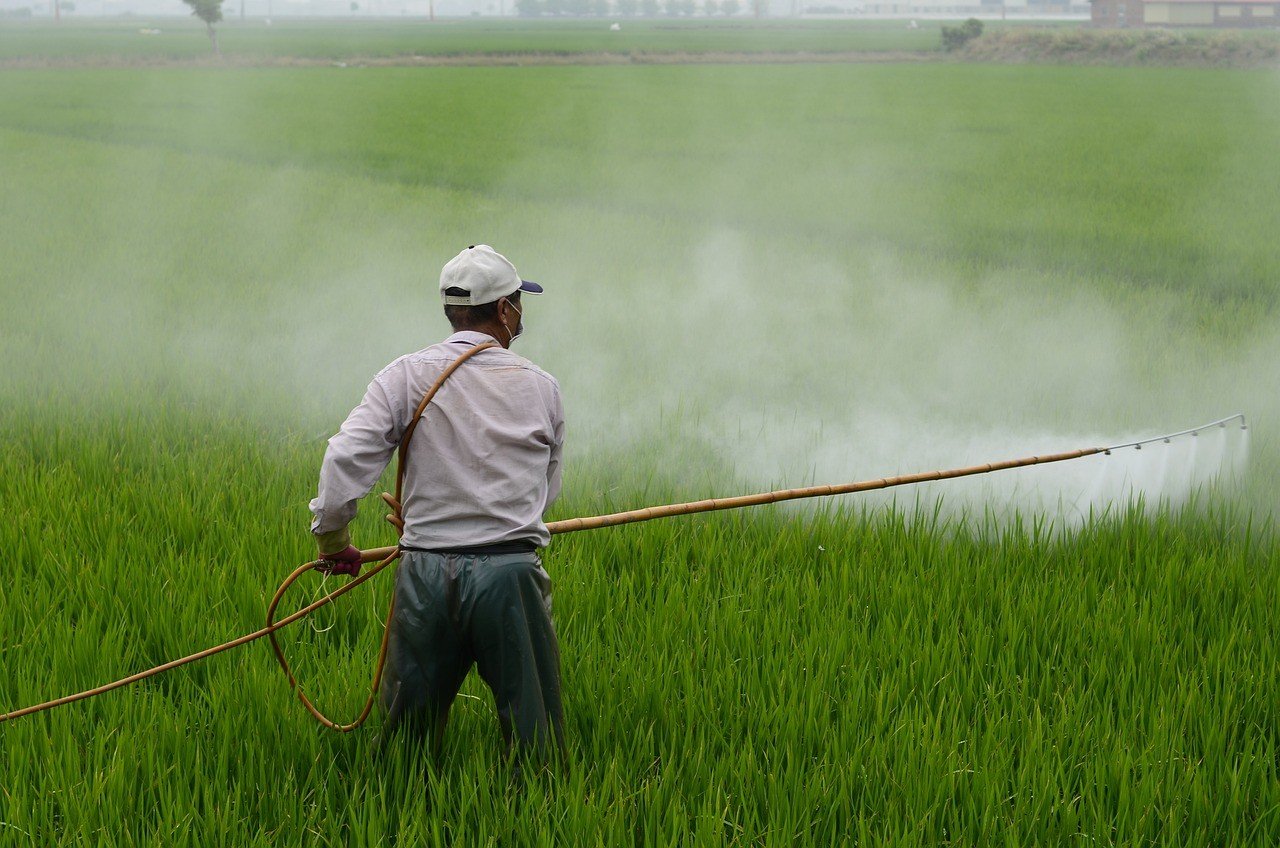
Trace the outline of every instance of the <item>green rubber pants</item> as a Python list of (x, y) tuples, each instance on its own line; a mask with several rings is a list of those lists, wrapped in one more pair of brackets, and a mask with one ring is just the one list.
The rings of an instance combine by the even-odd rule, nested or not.
[(563, 751), (563, 723), (558, 640), (551, 620), (551, 583), (536, 552), (489, 555), (449, 555), (412, 551), (404, 553), (396, 572), (395, 611), (391, 621), (387, 660), (379, 696), (387, 715), (382, 738), (387, 739), (401, 727), (427, 738), (438, 755), (451, 706), (473, 663), (492, 692), (506, 749), (546, 758), (551, 748)]

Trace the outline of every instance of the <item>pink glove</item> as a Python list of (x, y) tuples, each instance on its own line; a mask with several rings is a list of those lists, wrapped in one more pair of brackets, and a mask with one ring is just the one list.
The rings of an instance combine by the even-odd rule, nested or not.
[(348, 545), (345, 549), (337, 553), (329, 554), (321, 554), (316, 569), (326, 574), (335, 574), (348, 575), (352, 577), (358, 576), (362, 563), (360, 550), (354, 546)]

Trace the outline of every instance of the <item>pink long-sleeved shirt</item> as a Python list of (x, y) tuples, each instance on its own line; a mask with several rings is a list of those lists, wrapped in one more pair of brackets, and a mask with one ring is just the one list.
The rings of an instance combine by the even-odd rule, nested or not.
[[(477, 353), (450, 376), (427, 409), (411, 440), (404, 486), (404, 547), (446, 549), (527, 540), (542, 548), (551, 540), (542, 516), (559, 494), (564, 424), (562, 400), (557, 380), (522, 357), (499, 347)], [(314, 535), (341, 530), (356, 516), (357, 501), (371, 490), (391, 459), (421, 399), (447, 365), (471, 347), (494, 339), (485, 333), (462, 331), (435, 345), (393, 361), (372, 380), (363, 399), (330, 440), (322, 465), (317, 496), (310, 504)]]

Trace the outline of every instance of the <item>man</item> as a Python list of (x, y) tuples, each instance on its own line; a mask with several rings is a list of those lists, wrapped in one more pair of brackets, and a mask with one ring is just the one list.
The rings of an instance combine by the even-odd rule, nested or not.
[(321, 468), (318, 495), (311, 503), (312, 528), (326, 571), (356, 575), (360, 551), (352, 545), (346, 526), (355, 517), (357, 500), (369, 492), (395, 452), (424, 395), (447, 366), (474, 346), (496, 341), (499, 347), (483, 350), (466, 361), (444, 382), (410, 439), (403, 491), (403, 555), (396, 572), (395, 607), (380, 695), (387, 717), (384, 740), (402, 724), (428, 736), (438, 754), (450, 707), (473, 662), (493, 694), (505, 745), (544, 753), (563, 744), (558, 641), (550, 618), (550, 581), (537, 552), (551, 540), (542, 515), (559, 494), (564, 427), (562, 401), (556, 379), (508, 349), (523, 330), (521, 293), (541, 294), (541, 286), (522, 280), (513, 265), (488, 245), (469, 246), (443, 267), (439, 284), (446, 314), (455, 332), (443, 342), (395, 360), (375, 377), (362, 400), (330, 441)]

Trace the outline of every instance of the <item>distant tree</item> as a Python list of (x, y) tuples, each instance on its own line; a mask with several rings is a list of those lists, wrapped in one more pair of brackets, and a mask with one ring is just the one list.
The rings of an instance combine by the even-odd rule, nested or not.
[(221, 10), (223, 0), (183, 0), (184, 3), (193, 9), (192, 14), (206, 23), (207, 31), (215, 55), (220, 57), (221, 55), (214, 24), (223, 20), (222, 9)]
[(70, 0), (61, 0), (60, 5), (62, 11), (67, 12), (76, 12), (76, 4)]
[(664, 14), (670, 17), (676, 17), (679, 13), (680, 0), (663, 0), (662, 5), (662, 9)]
[(515, 0), (515, 8), (519, 16), (524, 17), (537, 17), (542, 15), (544, 11), (542, 0)]
[(953, 51), (964, 47), (967, 43), (981, 35), (984, 28), (982, 22), (975, 18), (969, 18), (956, 27), (943, 26), (941, 30), (942, 45), (946, 51)]
[(607, 17), (611, 12), (611, 5), (610, 0), (593, 0), (592, 6), (592, 10), (595, 16), (600, 17)]
[(634, 16), (639, 12), (640, 4), (640, 0), (617, 0), (616, 5), (617, 11), (620, 15), (627, 16)]
[(585, 17), (591, 14), (592, 10), (592, 0), (565, 0), (564, 5), (564, 11), (568, 14), (575, 17)]
[(697, 5), (696, 0), (678, 0), (679, 4), (679, 13), (683, 16), (692, 16), (696, 14), (697, 10)]
[(660, 10), (659, 0), (640, 0), (642, 14), (647, 17), (655, 17), (659, 14)]
[(721, 4), (721, 13), (727, 17), (733, 16), (739, 13), (741, 9), (740, 0), (724, 0)]
[(768, 16), (769, 6), (768, 0), (752, 0), (753, 12), (755, 17), (759, 18)]
[(350, 10), (353, 14), (359, 11), (359, 2), (350, 2)]
[(720, 4), (719, 0), (704, 0), (703, 9), (705, 15), (710, 16), (714, 16), (720, 12)]

